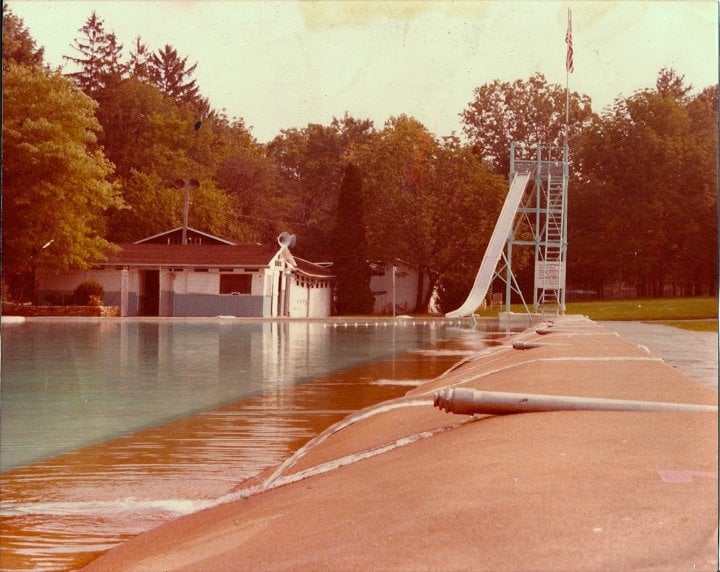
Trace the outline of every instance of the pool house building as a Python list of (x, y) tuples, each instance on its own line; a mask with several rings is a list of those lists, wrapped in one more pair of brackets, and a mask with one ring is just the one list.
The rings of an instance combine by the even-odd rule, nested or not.
[(271, 245), (239, 244), (190, 228), (185, 229), (185, 244), (182, 243), (182, 227), (152, 236), (131, 244), (120, 244), (118, 252), (110, 254), (107, 259), (86, 270), (71, 270), (58, 273), (41, 272), (38, 277), (40, 298), (71, 293), (83, 281), (94, 280), (104, 288), (103, 304), (120, 306), (120, 316), (213, 317), (217, 316), (319, 318), (331, 315), (334, 276), (328, 268), (294, 256), (288, 244)]

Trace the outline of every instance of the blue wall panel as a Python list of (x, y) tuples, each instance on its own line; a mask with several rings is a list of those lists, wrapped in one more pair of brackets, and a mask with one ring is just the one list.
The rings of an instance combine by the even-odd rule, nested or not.
[(174, 294), (173, 315), (177, 317), (213, 317), (221, 315), (226, 315), (244, 317), (263, 317), (264, 303), (265, 296), (238, 295)]

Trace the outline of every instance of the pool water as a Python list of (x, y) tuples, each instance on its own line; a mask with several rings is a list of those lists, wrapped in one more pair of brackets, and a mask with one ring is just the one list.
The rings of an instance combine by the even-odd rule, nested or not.
[(256, 321), (216, 320), (154, 320), (132, 321), (117, 320), (35, 321), (2, 327), (2, 356), (0, 472), (62, 453), (268, 391), (437, 342), (460, 334), (463, 329), (436, 322), (342, 322)]
[(495, 334), (492, 323), (470, 328), (467, 323), (442, 321), (306, 322), (248, 322), (236, 320), (35, 320), (3, 328), (2, 345), (2, 500), (0, 504), (0, 567), (4, 570), (73, 570), (115, 545), (176, 516), (201, 509), (242, 482), (279, 463), (329, 425), (366, 406), (404, 394), (411, 387), (442, 373), (466, 354), (480, 350)]

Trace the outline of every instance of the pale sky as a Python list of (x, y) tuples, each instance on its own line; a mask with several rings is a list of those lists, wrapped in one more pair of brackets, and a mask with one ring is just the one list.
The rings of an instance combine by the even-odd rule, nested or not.
[(76, 55), (71, 45), (93, 9), (125, 47), (125, 58), (137, 34), (155, 51), (170, 43), (189, 64), (199, 62), (195, 76), (201, 91), (215, 109), (224, 109), (228, 117), (242, 117), (260, 142), (269, 141), (283, 129), (318, 123), (326, 125), (346, 112), (358, 119), (371, 119), (379, 130), (390, 117), (403, 113), (415, 117), (437, 136), (463, 132), (459, 115), (473, 99), (473, 88), (497, 79), (510, 82), (542, 72), (549, 82), (565, 85), (567, 8), (572, 8), (575, 73), (569, 75), (570, 89), (591, 96), (594, 110), (600, 112), (619, 95), (628, 96), (638, 89), (652, 88), (661, 67), (673, 68), (698, 90), (718, 82), (718, 5), (716, 0), (610, 0), (574, 0), (375, 1), (351, 0), (330, 1), (204, 0), (187, 1), (9, 0), (10, 9), (23, 20), (51, 66), (66, 65), (62, 55)]

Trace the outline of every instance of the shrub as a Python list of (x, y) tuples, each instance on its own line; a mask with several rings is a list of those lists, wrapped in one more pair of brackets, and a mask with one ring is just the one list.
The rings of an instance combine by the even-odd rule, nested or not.
[(83, 282), (76, 287), (74, 291), (75, 304), (84, 306), (89, 305), (98, 305), (98, 301), (102, 302), (102, 297), (104, 293), (103, 287), (95, 281), (90, 280)]

